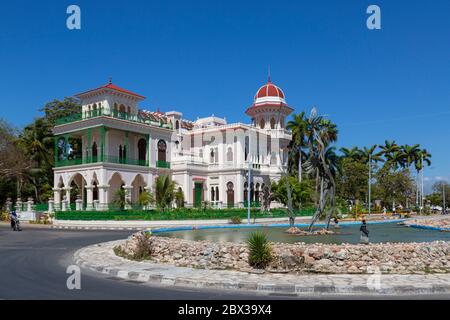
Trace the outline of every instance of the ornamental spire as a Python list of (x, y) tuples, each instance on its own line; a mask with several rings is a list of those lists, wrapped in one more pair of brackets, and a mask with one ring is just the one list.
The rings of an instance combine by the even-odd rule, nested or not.
[(271, 83), (271, 78), (270, 67), (270, 63), (268, 66), (268, 83)]

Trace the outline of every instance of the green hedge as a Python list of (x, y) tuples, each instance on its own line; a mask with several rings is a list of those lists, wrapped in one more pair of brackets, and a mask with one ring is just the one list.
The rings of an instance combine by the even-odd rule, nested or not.
[[(117, 210), (103, 211), (74, 211), (56, 212), (56, 219), (61, 220), (178, 220), (211, 219), (229, 219), (236, 216), (243, 218), (247, 218), (247, 209), (208, 209), (204, 210), (200, 209), (192, 209), (187, 208), (183, 209), (178, 209), (167, 211), (150, 210), (146, 211), (142, 210), (129, 210), (121, 211)], [(253, 219), (256, 213), (256, 218), (275, 217), (286, 217), (287, 215), (286, 211), (282, 209), (272, 209), (270, 214), (266, 213), (262, 214), (260, 210), (252, 209), (251, 212), (251, 218)], [(315, 209), (313, 208), (308, 208), (295, 213), (296, 216), (308, 216), (313, 214)]]

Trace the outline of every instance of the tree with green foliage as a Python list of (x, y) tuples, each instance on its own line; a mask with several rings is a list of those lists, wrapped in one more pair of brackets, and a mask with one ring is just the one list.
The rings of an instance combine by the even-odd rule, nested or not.
[(301, 112), (298, 114), (294, 114), (293, 119), (288, 122), (286, 128), (292, 132), (292, 139), (290, 145), (290, 151), (291, 149), (290, 158), (290, 163), (297, 163), (298, 181), (302, 182), (302, 167), (303, 159), (307, 155), (303, 152), (303, 148), (306, 147), (306, 135), (307, 123), (305, 117), (305, 112)]
[(313, 190), (310, 180), (305, 179), (300, 182), (298, 180), (295, 176), (291, 176), (287, 177), (283, 176), (278, 182), (272, 182), (271, 185), (272, 199), (281, 203), (286, 206), (288, 205), (287, 192), (287, 187), (286, 183), (288, 179), (291, 189), (292, 205), (294, 210), (299, 210), (301, 207), (311, 203)]
[(81, 113), (82, 110), (81, 105), (77, 99), (67, 97), (62, 100), (54, 99), (53, 101), (46, 103), (44, 107), (39, 111), (43, 111), (45, 115), (44, 117), (50, 126), (54, 126), (57, 120), (61, 118), (75, 114)]
[(174, 197), (177, 208), (181, 208), (184, 207), (184, 194), (181, 188), (178, 188), (178, 189), (175, 193)]
[(414, 193), (414, 185), (409, 169), (405, 169), (393, 171), (388, 167), (384, 166), (375, 174), (376, 180), (374, 187), (374, 193), (378, 198), (382, 200), (384, 206), (394, 208), (396, 205), (401, 204), (405, 207), (409, 205), (412, 201), (412, 197)]
[(176, 183), (167, 175), (162, 175), (157, 177), (154, 188), (155, 196), (155, 200), (156, 206), (160, 209), (164, 210), (170, 208), (175, 198), (175, 193)]
[(360, 200), (364, 200), (367, 193), (368, 179), (368, 169), (366, 165), (360, 161), (356, 160), (352, 158), (343, 158), (341, 161), (341, 170), (337, 180), (338, 182), (337, 190), (340, 197), (351, 200), (355, 203)]

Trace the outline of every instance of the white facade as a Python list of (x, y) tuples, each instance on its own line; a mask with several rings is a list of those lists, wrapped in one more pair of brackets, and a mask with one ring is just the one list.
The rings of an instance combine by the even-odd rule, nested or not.
[[(156, 177), (160, 175), (170, 175), (184, 194), (186, 206), (200, 206), (205, 200), (216, 207), (245, 207), (249, 191), (253, 202), (259, 200), (258, 194), (264, 185), (273, 180), (278, 180), (287, 161), (286, 148), (292, 136), (285, 128), (285, 119), (293, 111), (285, 102), (284, 93), (270, 82), (259, 89), (252, 105), (245, 113), (251, 117), (251, 124), (238, 123), (228, 124), (224, 118), (213, 116), (192, 121), (184, 120), (181, 112), (173, 111), (164, 113), (139, 110), (137, 104), (145, 98), (111, 84), (77, 95), (82, 105), (82, 115), (61, 120), (54, 129), (55, 139), (54, 200), (57, 208), (67, 207), (76, 192), (83, 203), (83, 210), (105, 210), (111, 205), (119, 189), (124, 188), (129, 203), (137, 203), (141, 192), (151, 191)], [(249, 162), (252, 169), (252, 181), (247, 181)]]

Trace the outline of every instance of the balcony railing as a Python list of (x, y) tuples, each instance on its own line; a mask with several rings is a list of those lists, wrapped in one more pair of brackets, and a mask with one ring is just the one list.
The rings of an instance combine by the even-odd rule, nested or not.
[(172, 129), (170, 125), (160, 122), (143, 119), (139, 114), (135, 115), (124, 112), (119, 112), (114, 110), (111, 112), (107, 112), (103, 109), (96, 109), (98, 110), (93, 110), (81, 113), (74, 114), (60, 118), (55, 121), (56, 125), (61, 125), (83, 120), (91, 119), (97, 117), (104, 116), (127, 121), (155, 126)]
[(170, 169), (170, 162), (162, 161), (158, 161), (160, 160), (156, 161), (156, 167), (159, 168), (165, 168)]
[(148, 160), (127, 159), (122, 157), (112, 156), (106, 156), (102, 157), (90, 157), (70, 159), (60, 160), (56, 161), (56, 167), (74, 166), (75, 165), (88, 164), (100, 162), (116, 164), (124, 164), (129, 165), (144, 166), (148, 167), (149, 165)]

